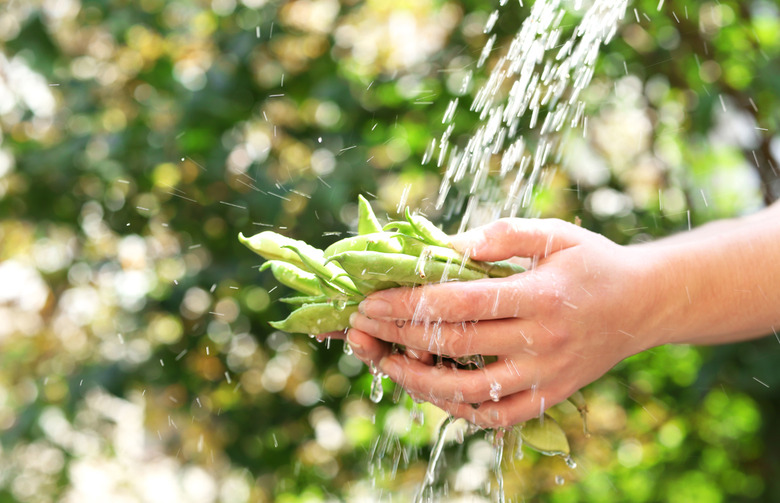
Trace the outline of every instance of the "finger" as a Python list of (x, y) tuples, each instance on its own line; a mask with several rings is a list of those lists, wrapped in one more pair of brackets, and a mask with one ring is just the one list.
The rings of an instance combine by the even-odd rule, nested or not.
[(465, 282), (452, 282), (428, 285), (412, 288), (397, 288), (379, 291), (371, 294), (359, 305), (359, 312), (371, 318), (389, 320), (395, 319), (425, 322), (445, 322), (456, 323), (465, 321), (528, 317), (537, 311), (538, 293), (541, 289), (537, 275), (530, 271), (505, 278), (496, 278), (476, 280)]
[(511, 360), (504, 360), (487, 365), (483, 369), (471, 370), (426, 365), (417, 360), (398, 354), (388, 354), (378, 363), (379, 370), (411, 393), (433, 402), (442, 400), (459, 402), (478, 403), (499, 399), (503, 396), (513, 394), (531, 387), (533, 383), (532, 370), (517, 365)]
[(407, 349), (423, 350), (440, 355), (458, 357), (476, 354), (489, 355), (500, 355), (517, 351), (518, 347), (531, 342), (530, 333), (525, 335), (532, 327), (528, 322), (514, 318), (490, 321), (451, 323), (417, 323), (397, 320), (391, 321), (376, 320), (356, 313), (350, 319), (351, 326), (381, 340), (404, 345)]
[(381, 360), (391, 354), (392, 348), (390, 344), (375, 338), (357, 329), (352, 328), (348, 331), (347, 338), (347, 342), (350, 346), (355, 356), (367, 365), (372, 365), (377, 366)]
[(346, 340), (346, 332), (344, 329), (339, 331), (334, 331), (317, 334), (315, 337), (318, 342), (322, 342), (328, 339), (341, 340)]
[(408, 357), (417, 360), (421, 363), (429, 366), (434, 364), (434, 353), (426, 351), (407, 347), (403, 350), (403, 354)]
[(587, 238), (592, 233), (573, 224), (557, 219), (535, 219), (505, 218), (486, 225), (451, 237), (451, 243), (454, 248), (476, 260), (490, 261), (503, 260), (517, 256), (522, 257), (546, 257), (555, 252), (577, 245)]
[[(383, 358), (391, 354), (393, 350), (391, 345), (375, 338), (359, 330), (350, 330), (349, 336), (346, 339), (346, 343), (349, 344), (355, 356), (367, 365), (376, 364)], [(417, 360), (424, 365), (432, 365), (434, 361), (433, 354), (427, 351), (405, 348), (404, 355), (409, 358)]]
[(555, 403), (542, 402), (540, 393), (528, 389), (503, 398), (497, 402), (489, 401), (481, 403), (476, 409), (469, 403), (450, 401), (432, 402), (437, 406), (457, 418), (462, 418), (472, 423), (485, 428), (508, 428), (533, 418), (541, 416), (545, 410)]

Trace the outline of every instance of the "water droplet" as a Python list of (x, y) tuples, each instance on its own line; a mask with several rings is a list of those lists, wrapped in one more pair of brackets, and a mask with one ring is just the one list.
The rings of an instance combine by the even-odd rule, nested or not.
[(375, 373), (372, 382), (370, 392), (370, 400), (375, 403), (379, 403), (381, 401), (384, 392), (382, 384), (382, 377), (380, 373)]
[(564, 460), (569, 468), (574, 469), (577, 467), (577, 463), (570, 457), (572, 456), (566, 456), (564, 459)]
[(353, 351), (351, 346), (345, 341), (344, 340), (343, 349), (344, 354), (349, 355), (353, 355)]
[(436, 440), (432, 448), (425, 476), (423, 482), (414, 499), (414, 503), (422, 503), (434, 500), (428, 493), (433, 491), (433, 485), (435, 481), (435, 476), (440, 457), (446, 441), (447, 431), (455, 421), (452, 417), (448, 417), (439, 427), (437, 434)]
[(412, 422), (419, 425), (424, 425), (424, 414), (422, 409), (418, 406), (421, 402), (413, 397), (412, 398), (414, 404), (410, 410), (410, 414)]
[(497, 8), (495, 11), (493, 11), (486, 22), (483, 32), (486, 34), (491, 32), (495, 24), (499, 17), (499, 12)]
[(499, 401), (502, 388), (501, 384), (497, 382), (492, 382), (490, 386), (490, 390), (489, 394), (492, 401), (497, 402)]
[(565, 482), (565, 480), (563, 476), (557, 475), (555, 478), (555, 483), (560, 486), (562, 486)]
[(464, 442), (465, 438), (465, 430), (463, 429), (457, 429), (455, 433), (455, 440), (458, 444), (462, 444)]

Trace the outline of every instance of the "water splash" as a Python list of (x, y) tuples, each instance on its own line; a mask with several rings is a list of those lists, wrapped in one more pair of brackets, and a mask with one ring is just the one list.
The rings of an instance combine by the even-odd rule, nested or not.
[[(578, 97), (592, 79), (599, 49), (615, 35), (619, 21), (624, 17), (628, 0), (596, 0), (583, 12), (581, 20), (564, 42), (569, 23), (563, 23), (569, 5), (562, 0), (536, 0), (529, 15), (503, 55), (497, 60), (485, 82), (476, 94), (470, 109), (478, 114), (481, 122), (474, 134), (462, 144), (451, 145), (451, 136), (454, 124), (450, 123), (439, 140), (438, 166), (445, 167), (436, 208), (443, 208), (451, 188), (455, 187), (457, 195), (449, 200), (452, 211), (465, 205), (460, 230), (505, 216), (515, 216), (522, 210), (527, 211), (531, 203), (534, 187), (542, 180), (544, 171), (550, 162), (558, 162), (562, 154), (562, 142), (566, 128), (586, 127), (585, 103)], [(494, 33), (488, 40), (479, 57), (477, 67), (483, 66), (494, 51), (497, 37)], [(492, 31), (497, 11), (486, 22), (485, 33)], [(451, 122), (455, 112), (448, 107), (443, 123)], [(500, 164), (500, 173), (496, 176), (488, 173)], [(576, 2), (572, 9), (582, 10), (581, 2)]]
[(496, 501), (499, 503), (505, 503), (505, 498), (504, 483), (502, 466), (504, 447), (505, 429), (496, 429), (493, 435), (493, 445), (495, 457), (494, 460), (494, 472), (496, 479), (497, 486)]
[(373, 403), (378, 403), (382, 400), (384, 392), (382, 383), (383, 377), (379, 372), (373, 374), (369, 397)]
[(432, 491), (432, 487), (435, 482), (435, 476), (438, 465), (446, 440), (447, 433), (455, 420), (451, 417), (447, 417), (441, 424), (438, 429), (436, 440), (432, 449), (428, 465), (424, 479), (414, 499), (414, 503), (423, 503), (431, 498), (426, 498), (426, 494)]
[(495, 381), (493, 381), (490, 385), (489, 395), (492, 401), (497, 402), (499, 401), (501, 395), (500, 395), (502, 388), (501, 384)]

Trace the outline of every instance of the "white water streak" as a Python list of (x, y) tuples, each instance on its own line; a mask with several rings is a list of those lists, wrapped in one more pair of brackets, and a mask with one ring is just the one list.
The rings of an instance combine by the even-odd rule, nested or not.
[[(455, 109), (449, 106), (442, 123), (450, 123), (438, 142), (438, 167), (445, 167), (436, 207), (442, 208), (452, 187), (458, 193), (453, 203), (464, 202), (466, 207), (461, 230), (501, 216), (515, 216), (521, 210), (528, 212), (535, 187), (550, 162), (558, 158), (562, 147), (562, 139), (567, 128), (582, 127), (584, 136), (587, 125), (584, 102), (578, 97), (592, 80), (599, 49), (616, 34), (619, 21), (624, 17), (628, 0), (595, 0), (587, 9), (567, 40), (561, 41), (569, 29), (564, 26), (566, 11), (563, 0), (537, 0), (504, 54), (496, 62), (487, 79), (475, 95), (471, 110), (479, 114), (481, 123), (463, 146), (450, 144)], [(477, 68), (485, 64), (490, 54), (495, 51), (496, 37), (494, 33), (488, 40), (479, 57)], [(492, 24), (489, 20), (486, 27), (492, 30)], [(579, 1), (574, 8), (582, 9)]]

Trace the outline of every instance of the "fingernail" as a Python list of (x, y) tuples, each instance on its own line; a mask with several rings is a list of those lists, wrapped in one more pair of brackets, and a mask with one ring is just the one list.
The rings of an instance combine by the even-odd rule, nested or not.
[(350, 327), (355, 327), (355, 321), (358, 315), (358, 313), (352, 313), (349, 318), (348, 322)]
[(389, 317), (392, 313), (392, 305), (386, 301), (378, 299), (366, 299), (361, 302), (358, 307), (359, 312), (365, 316), (374, 318)]

